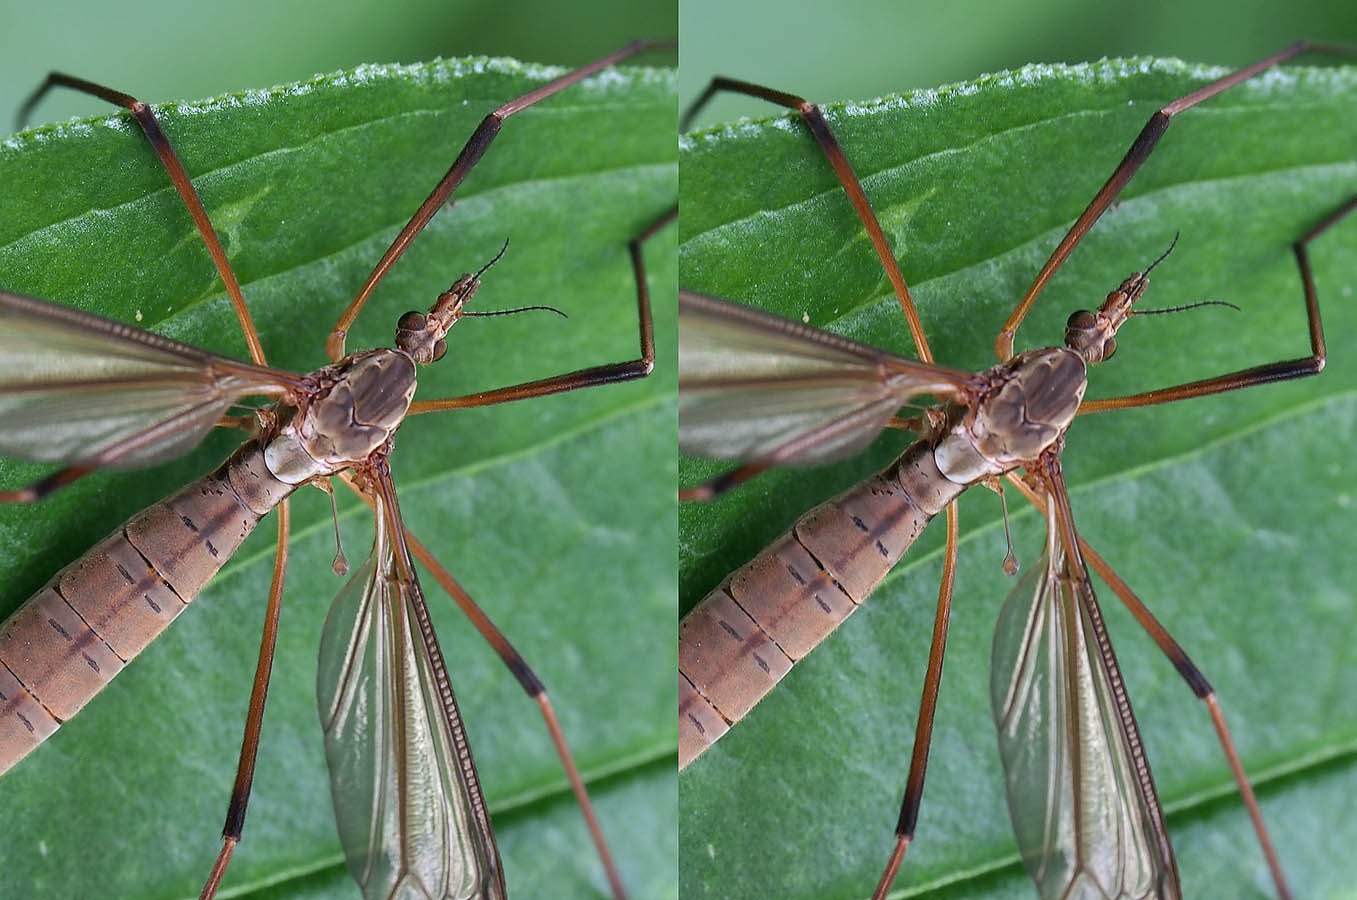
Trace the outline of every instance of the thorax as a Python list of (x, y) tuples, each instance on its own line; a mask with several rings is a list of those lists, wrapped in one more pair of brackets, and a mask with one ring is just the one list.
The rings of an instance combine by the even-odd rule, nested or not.
[(363, 461), (390, 439), (407, 414), (416, 386), (415, 363), (408, 354), (398, 349), (379, 349), (355, 353), (337, 363), (318, 370), (307, 377), (310, 388), (295, 405), (279, 405), (277, 429), (264, 440), (264, 457), (270, 471), (281, 481), (296, 485), (311, 478), (333, 474)]
[(1086, 363), (1077, 352), (1063, 347), (1027, 351), (987, 371), (982, 378), (984, 385), (974, 403), (950, 418), (951, 426), (935, 447), (935, 456), (940, 472), (955, 483), (969, 484), (989, 476), (999, 475), (1035, 459), (1064, 435), (1073, 419), (1087, 387)]

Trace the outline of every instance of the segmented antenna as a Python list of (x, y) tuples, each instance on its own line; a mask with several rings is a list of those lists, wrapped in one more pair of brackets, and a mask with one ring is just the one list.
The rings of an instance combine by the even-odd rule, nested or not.
[(1224, 306), (1239, 312), (1241, 308), (1232, 303), (1221, 300), (1205, 300), (1194, 303), (1166, 308), (1144, 309), (1136, 309), (1132, 311), (1132, 315), (1146, 315), (1174, 313), (1207, 306)]

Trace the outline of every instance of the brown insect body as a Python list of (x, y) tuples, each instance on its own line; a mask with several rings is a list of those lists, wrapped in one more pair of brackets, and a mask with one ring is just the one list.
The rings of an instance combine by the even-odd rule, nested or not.
[(1028, 464), (1063, 437), (1088, 386), (1083, 358), (1070, 348), (1027, 351), (976, 376), (970, 397), (946, 407), (937, 434), (919, 439), (883, 471), (811, 510), (753, 560), (731, 573), (681, 621), (679, 632), (679, 768), (686, 766), (755, 706), (799, 660), (817, 646), (864, 601), (913, 544), (928, 523), (969, 486)]
[(269, 474), (260, 445), (251, 442), (238, 449), (219, 469), (138, 514), (61, 571), (0, 625), (0, 772), (8, 771), (86, 704), (181, 613), (271, 509), (296, 489)]
[(304, 392), (264, 414), (278, 424), (243, 444), (214, 472), (144, 510), (62, 570), (0, 626), (0, 775), (9, 770), (89, 701), (184, 610), (267, 514), (301, 485), (363, 463), (387, 444), (404, 417), (415, 391), (415, 363), (400, 349), (359, 352), (304, 379)]

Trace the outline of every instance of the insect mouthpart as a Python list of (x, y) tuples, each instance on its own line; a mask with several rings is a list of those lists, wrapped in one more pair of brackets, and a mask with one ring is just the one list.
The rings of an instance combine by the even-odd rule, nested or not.
[[(1096, 313), (1085, 310), (1076, 311), (1067, 321), (1065, 340), (1066, 346), (1076, 351), (1090, 364), (1108, 361), (1116, 352), (1115, 334), (1130, 316), (1138, 313), (1132, 309), (1148, 286), (1148, 275), (1174, 251), (1180, 235), (1176, 233), (1165, 251), (1141, 272), (1133, 273), (1108, 295)], [(1139, 314), (1158, 312), (1162, 310), (1139, 310)]]
[(475, 273), (463, 273), (448, 290), (440, 294), (427, 315), (414, 311), (406, 312), (398, 321), (395, 345), (411, 356), (417, 363), (426, 364), (438, 361), (446, 354), (445, 335), (461, 316), (477, 314), (464, 312), (464, 307), (479, 288), (481, 276), (504, 256), (509, 244), (507, 238), (500, 250)]

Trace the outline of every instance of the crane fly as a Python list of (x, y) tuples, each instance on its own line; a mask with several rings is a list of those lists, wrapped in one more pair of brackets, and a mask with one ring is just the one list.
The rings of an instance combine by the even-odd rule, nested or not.
[[(1045, 551), (1013, 588), (994, 633), (991, 693), (1012, 823), (1024, 864), (1044, 897), (1181, 897), (1178, 872), (1148, 761), (1088, 572), (1097, 571), (1206, 705), (1251, 820), (1277, 896), (1290, 896), (1282, 870), (1209, 682), (1139, 598), (1078, 535), (1061, 466), (1064, 437), (1076, 414), (1149, 406), (1316, 374), (1326, 361), (1318, 303), (1308, 260), (1308, 244), (1357, 208), (1357, 197), (1328, 207), (1292, 236), (1311, 351), (1305, 356), (1110, 399), (1084, 400), (1085, 367), (1109, 359), (1117, 333), (1148, 286), (1148, 265), (1121, 281), (1098, 309), (1069, 316), (1064, 347), (1015, 353), (1014, 336), (1037, 296), (1144, 163), (1175, 116), (1307, 50), (1349, 54), (1345, 48), (1301, 43), (1198, 88), (1156, 111), (1107, 181), (1042, 266), (994, 344), (1000, 364), (976, 375), (935, 363), (907, 286), (849, 156), (817, 107), (796, 95), (719, 77), (696, 104), (723, 90), (741, 93), (791, 108), (801, 115), (857, 212), (905, 316), (919, 358), (907, 358), (691, 290), (680, 293), (680, 446), (694, 455), (738, 461), (742, 467), (687, 490), (692, 499), (710, 499), (771, 467), (830, 463), (863, 448), (887, 427), (904, 427), (920, 439), (879, 474), (800, 517), (773, 545), (719, 583), (680, 623), (680, 765), (687, 765), (720, 740), (808, 653), (864, 601), (935, 516), (947, 513), (946, 548), (924, 690), (895, 841), (874, 896), (886, 897), (915, 834), (952, 603), (957, 551), (956, 499), (968, 485), (1009, 482), (1040, 509), (1049, 526)], [(897, 199), (891, 215), (915, 214), (917, 201)], [(935, 399), (907, 415), (900, 408)], [(751, 258), (762, 251), (745, 235)], [(683, 282), (691, 284), (686, 249)]]
[[(477, 311), (471, 302), (485, 274), (507, 249), (446, 287), (432, 306), (400, 317), (394, 348), (349, 352), (345, 336), (372, 290), (463, 181), (508, 119), (602, 71), (655, 45), (638, 41), (578, 70), (530, 77), (529, 90), (492, 111), (377, 265), (325, 343), (332, 363), (303, 376), (270, 365), (218, 235), (155, 112), (134, 98), (67, 75), (51, 75), (32, 101), (56, 86), (79, 90), (129, 109), (187, 209), (229, 294), (253, 361), (244, 363), (130, 326), (6, 290), (0, 296), (4, 452), (62, 468), (3, 496), (9, 502), (36, 502), (98, 468), (137, 468), (184, 454), (218, 425), (247, 431), (247, 439), (218, 470), (141, 512), (62, 571), (0, 626), (0, 658), (3, 662), (0, 768), (12, 768), (78, 710), (178, 614), (269, 511), (278, 508), (279, 534), (263, 642), (220, 854), (202, 894), (214, 895), (240, 836), (251, 784), (286, 569), (289, 495), (302, 484), (341, 481), (374, 508), (375, 538), (372, 551), (339, 594), (324, 627), (317, 698), (340, 837), (350, 869), (366, 896), (504, 897), (504, 876), (479, 781), (443, 661), (413, 564), (417, 557), (449, 592), (536, 703), (582, 807), (614, 895), (624, 896), (623, 887), (541, 681), (504, 636), (411, 532), (400, 514), (389, 465), (394, 433), (406, 414), (486, 406), (645, 377), (653, 366), (654, 344), (642, 245), (673, 219), (663, 206), (633, 215), (647, 218), (616, 246), (637, 311), (628, 342), (640, 345), (637, 358), (591, 366), (447, 399), (414, 399), (415, 367), (449, 356), (447, 331), (461, 318), (514, 311)], [(619, 75), (601, 81), (603, 94), (634, 79)], [(662, 99), (664, 77), (640, 75)], [(479, 61), (473, 70), (497, 75), (496, 65)]]

